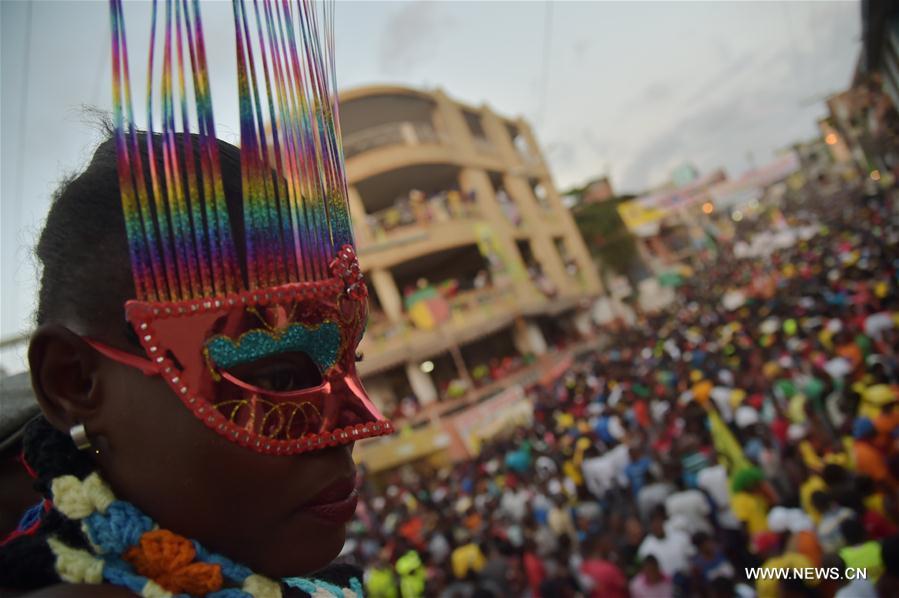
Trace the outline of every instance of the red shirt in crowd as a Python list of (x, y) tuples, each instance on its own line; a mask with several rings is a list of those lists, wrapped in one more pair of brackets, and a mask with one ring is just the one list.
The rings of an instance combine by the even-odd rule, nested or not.
[(540, 586), (543, 582), (546, 576), (546, 572), (541, 559), (538, 555), (532, 552), (526, 552), (523, 556), (523, 565), (529, 588), (534, 596), (540, 596)]
[(590, 595), (593, 598), (627, 598), (629, 594), (628, 589), (628, 580), (618, 566), (606, 560), (595, 558), (584, 560), (580, 568), (581, 573), (593, 580), (594, 585)]

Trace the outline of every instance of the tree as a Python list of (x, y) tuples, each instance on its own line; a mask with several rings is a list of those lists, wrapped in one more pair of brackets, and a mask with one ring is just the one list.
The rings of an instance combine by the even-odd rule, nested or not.
[[(606, 267), (618, 274), (626, 276), (631, 280), (633, 271), (641, 265), (635, 238), (627, 228), (618, 213), (617, 208), (623, 202), (632, 199), (634, 195), (622, 195), (599, 203), (583, 204), (577, 206), (572, 210), (575, 221), (586, 244), (592, 255), (600, 262), (602, 271)], [(603, 277), (606, 278), (607, 273), (603, 271)]]

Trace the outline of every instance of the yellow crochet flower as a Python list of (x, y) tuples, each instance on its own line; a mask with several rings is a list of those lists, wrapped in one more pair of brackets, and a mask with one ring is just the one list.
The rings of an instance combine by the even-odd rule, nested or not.
[(282, 594), (279, 583), (263, 576), (254, 574), (246, 578), (242, 589), (256, 598), (281, 598)]
[(114, 500), (114, 494), (96, 472), (86, 477), (83, 481), (72, 475), (65, 475), (54, 479), (51, 484), (51, 490), (53, 497), (53, 503), (56, 510), (73, 520), (79, 520), (87, 517), (95, 511), (104, 512)]
[(57, 539), (50, 537), (47, 542), (56, 558), (56, 569), (61, 579), (69, 583), (77, 583), (98, 584), (103, 582), (102, 574), (104, 565), (103, 561), (95, 557), (86, 551), (69, 547)]

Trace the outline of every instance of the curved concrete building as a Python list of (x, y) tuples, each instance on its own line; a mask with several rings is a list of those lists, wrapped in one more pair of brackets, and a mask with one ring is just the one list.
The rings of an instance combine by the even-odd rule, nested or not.
[(359, 367), (368, 390), (388, 415), (395, 415), (402, 399), (413, 396), (414, 410), (431, 418), (475, 401), (503, 386), (505, 376), (522, 372), (556, 343), (552, 339), (575, 336), (586, 324), (584, 305), (600, 293), (600, 283), (588, 252), (567, 209), (563, 206), (529, 125), (524, 120), (501, 117), (485, 106), (473, 107), (453, 100), (440, 90), (429, 92), (404, 87), (372, 86), (342, 92), (340, 116), (350, 189), (350, 200), (360, 258), (372, 295), (369, 329), (360, 349), (364, 357)]

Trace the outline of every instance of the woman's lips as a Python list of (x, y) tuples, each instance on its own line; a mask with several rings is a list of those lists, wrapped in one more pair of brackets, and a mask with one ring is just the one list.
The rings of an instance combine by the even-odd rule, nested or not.
[(352, 518), (355, 512), (358, 501), (358, 494), (354, 489), (350, 495), (341, 500), (333, 502), (313, 505), (310, 505), (304, 508), (305, 511), (320, 519), (337, 524), (341, 524), (349, 522)]
[(302, 510), (311, 514), (318, 518), (334, 523), (346, 523), (353, 517), (358, 501), (358, 495), (355, 489), (355, 477), (346, 477), (337, 480), (318, 493)]

